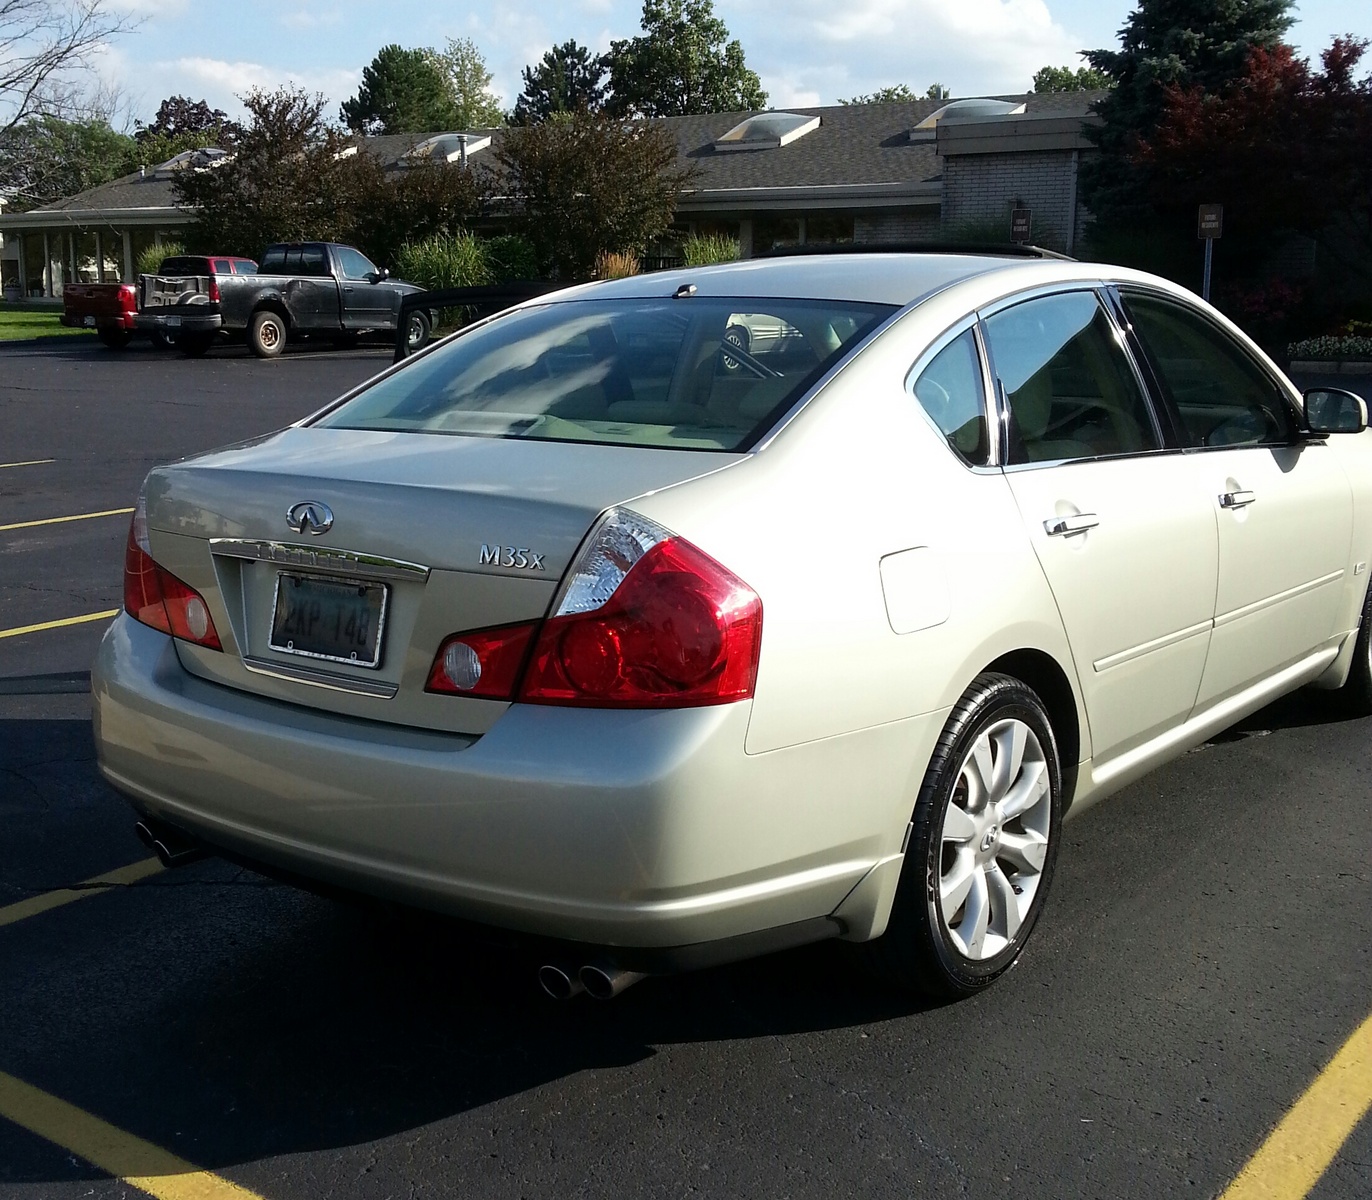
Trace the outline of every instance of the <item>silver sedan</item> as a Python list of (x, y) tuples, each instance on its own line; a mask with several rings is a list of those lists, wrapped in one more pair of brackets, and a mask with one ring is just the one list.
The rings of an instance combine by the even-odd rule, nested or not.
[[(547, 939), (549, 990), (611, 995), (641, 973), (682, 969), (832, 936), (869, 944), (872, 965), (902, 985), (952, 997), (974, 993), (1013, 965), (1044, 906), (1064, 819), (1284, 693), (1306, 684), (1337, 690), (1350, 711), (1372, 712), (1367, 563), (1372, 559), (1372, 455), (1364, 402), (1346, 391), (1299, 393), (1226, 318), (1170, 282), (1100, 265), (973, 255), (855, 254), (746, 262), (567, 289), (475, 325), (382, 374), (316, 415), (274, 435), (153, 470), (138, 501), (126, 552), (125, 611), (103, 640), (93, 677), (99, 765), (140, 814), (144, 837), (172, 862), (209, 849), (309, 880), (393, 898)], [(736, 330), (766, 327), (787, 336), (743, 340)]]

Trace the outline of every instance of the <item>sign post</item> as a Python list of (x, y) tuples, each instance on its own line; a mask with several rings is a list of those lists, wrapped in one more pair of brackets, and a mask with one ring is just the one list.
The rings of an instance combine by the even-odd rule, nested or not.
[(1011, 213), (1011, 241), (1020, 244), (1027, 244), (1031, 241), (1032, 215), (1032, 210), (1026, 207), (1015, 207)]
[(1223, 218), (1223, 206), (1219, 204), (1201, 204), (1198, 210), (1198, 238), (1203, 239), (1205, 243), (1204, 266), (1202, 298), (1208, 302), (1210, 297), (1214, 240), (1222, 236)]

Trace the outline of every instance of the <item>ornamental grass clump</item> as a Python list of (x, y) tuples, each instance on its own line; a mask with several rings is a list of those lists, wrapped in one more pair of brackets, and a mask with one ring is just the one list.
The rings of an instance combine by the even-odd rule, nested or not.
[(396, 256), (396, 274), (401, 278), (430, 290), (483, 286), (497, 282), (497, 275), (487, 243), (464, 231), (450, 236), (436, 236), (402, 245)]
[(704, 235), (694, 235), (685, 239), (682, 248), (685, 265), (689, 267), (701, 266), (734, 261), (739, 258), (740, 248), (738, 239), (722, 234), (708, 234)]
[(637, 255), (629, 252), (603, 251), (597, 255), (595, 263), (595, 276), (600, 279), (619, 279), (638, 275), (642, 269)]
[(136, 262), (136, 274), (155, 274), (159, 271), (161, 263), (168, 258), (182, 256), (186, 253), (185, 246), (179, 242), (165, 242), (159, 245), (147, 246), (138, 256)]

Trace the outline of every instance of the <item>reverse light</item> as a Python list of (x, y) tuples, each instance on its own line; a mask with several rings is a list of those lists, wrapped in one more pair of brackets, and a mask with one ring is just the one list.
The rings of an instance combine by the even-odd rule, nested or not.
[(626, 510), (614, 509), (604, 518), (575, 566), (555, 615), (543, 623), (517, 698), (522, 702), (597, 707), (659, 708), (722, 704), (750, 698), (754, 691), (761, 638), (762, 604), (755, 591), (703, 551), (654, 522)]
[(425, 691), (505, 700), (513, 698), (520, 673), (537, 626), (537, 622), (462, 633), (448, 638), (440, 647), (428, 677)]
[(223, 650), (205, 600), (199, 593), (156, 563), (151, 556), (148, 535), (145, 497), (140, 494), (131, 523), (126, 552), (124, 579), (124, 609), (136, 620), (162, 632), (216, 650)]

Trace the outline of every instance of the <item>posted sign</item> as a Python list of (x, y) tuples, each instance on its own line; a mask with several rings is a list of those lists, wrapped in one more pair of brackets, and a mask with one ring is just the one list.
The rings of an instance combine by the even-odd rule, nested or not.
[(1198, 211), (1198, 238), (1207, 240), (1220, 238), (1222, 234), (1223, 220), (1223, 206), (1219, 204), (1201, 204)]
[(1031, 238), (1031, 209), (1024, 207), (1012, 209), (1011, 218), (1011, 241), (1017, 243), (1028, 243)]

